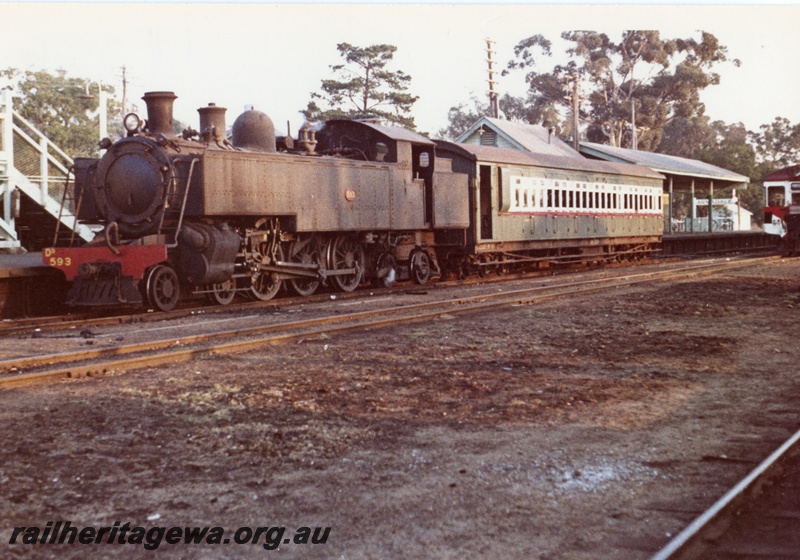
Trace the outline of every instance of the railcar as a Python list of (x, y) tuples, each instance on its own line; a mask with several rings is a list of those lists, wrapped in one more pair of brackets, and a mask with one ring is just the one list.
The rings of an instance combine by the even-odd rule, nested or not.
[(504, 271), (513, 266), (546, 263), (637, 259), (659, 250), (663, 225), (663, 175), (644, 167), (588, 159), (536, 154), (508, 149), (478, 145), (437, 142), (437, 155), (452, 160), (452, 169), (469, 175), (469, 202), (470, 222), (463, 245), (448, 253), (445, 259), (449, 269), (463, 276), (472, 272)]
[(176, 96), (171, 92), (151, 92), (144, 96), (148, 112), (147, 122), (129, 114), (124, 122), (129, 136), (116, 142), (103, 141), (104, 156), (76, 160), (72, 199), (78, 221), (102, 227), (102, 231), (85, 247), (53, 247), (43, 251), (44, 264), (61, 269), (71, 284), (68, 305), (146, 305), (159, 310), (171, 310), (184, 294), (205, 295), (219, 304), (229, 303), (238, 292), (264, 301), (274, 296), (284, 283), (300, 295), (312, 295), (323, 282), (345, 291), (354, 290), (364, 279), (388, 286), (398, 277), (410, 277), (422, 284), (438, 269), (438, 244), (461, 236), (439, 236), (442, 231), (463, 231), (469, 224), (466, 175), (444, 168), (452, 162), (436, 158), (434, 142), (417, 133), (369, 122), (329, 121), (319, 131), (304, 125), (296, 142), (292, 137), (276, 138), (272, 121), (263, 112), (247, 111), (234, 121), (230, 142), (225, 135), (224, 108), (213, 105), (200, 109), (200, 131), (186, 130), (180, 138), (172, 132), (172, 107)]
[(766, 204), (764, 208), (764, 232), (782, 237), (781, 245), (783, 253), (795, 255), (800, 251), (800, 165), (794, 165), (776, 171), (766, 176), (763, 181)]

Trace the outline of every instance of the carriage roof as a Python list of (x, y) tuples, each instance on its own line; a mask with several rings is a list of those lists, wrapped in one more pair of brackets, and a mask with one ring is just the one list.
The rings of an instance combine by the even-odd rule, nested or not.
[(662, 180), (666, 178), (661, 174), (646, 167), (628, 164), (608, 162), (599, 160), (592, 160), (579, 156), (571, 157), (532, 153), (518, 150), (471, 144), (456, 144), (451, 142), (437, 141), (437, 152), (439, 156), (448, 153), (477, 162), (518, 165), (582, 172), (620, 175)]

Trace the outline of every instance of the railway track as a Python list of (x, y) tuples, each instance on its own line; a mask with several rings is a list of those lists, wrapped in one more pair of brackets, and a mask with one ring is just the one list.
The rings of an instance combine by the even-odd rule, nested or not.
[(744, 558), (800, 558), (800, 536), (797, 531), (797, 521), (800, 516), (800, 506), (796, 499), (796, 492), (800, 483), (800, 431), (798, 431), (721, 498), (660, 550), (651, 560), (682, 560)]
[[(266, 301), (246, 301), (233, 303), (225, 306), (187, 304), (168, 312), (145, 313), (138, 309), (134, 311), (119, 309), (100, 311), (77, 312), (66, 315), (31, 317), (0, 322), (0, 338), (63, 329), (78, 328), (82, 329), (110, 325), (152, 322), (187, 317), (200, 313), (210, 315), (216, 315), (240, 311), (291, 306), (326, 301), (333, 295), (340, 300), (357, 299), (364, 296), (363, 289), (352, 292), (319, 293), (309, 297), (290, 296)], [(567, 275), (590, 270), (616, 270), (634, 267), (638, 268), (663, 264), (685, 264), (685, 258), (678, 256), (630, 262), (607, 264), (600, 268), (588, 269), (584, 266), (547, 269), (497, 276), (474, 276), (464, 280), (445, 280), (422, 286), (408, 286), (400, 285), (389, 288), (369, 288), (370, 295), (390, 295), (416, 288), (427, 289), (511, 281), (521, 279), (549, 278), (555, 275)]]
[(191, 360), (204, 355), (240, 352), (327, 334), (352, 330), (378, 328), (403, 322), (413, 322), (433, 319), (443, 314), (470, 313), (502, 306), (527, 304), (551, 298), (586, 294), (597, 291), (651, 282), (681, 279), (778, 261), (778, 257), (765, 257), (754, 259), (697, 264), (670, 269), (573, 282), (565, 282), (504, 292), (477, 295), (359, 312), (329, 315), (303, 320), (217, 331), (208, 333), (166, 337), (128, 344), (120, 344), (109, 347), (16, 358), (0, 362), (0, 388), (8, 388), (69, 378), (75, 378)]

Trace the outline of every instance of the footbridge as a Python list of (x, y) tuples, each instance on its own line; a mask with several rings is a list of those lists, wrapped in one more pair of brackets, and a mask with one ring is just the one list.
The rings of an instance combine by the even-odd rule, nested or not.
[[(94, 232), (75, 218), (73, 202), (67, 191), (66, 204), (62, 205), (65, 194), (65, 186), (73, 162), (71, 158), (13, 109), (13, 96), (11, 91), (4, 89), (0, 91), (0, 250), (35, 251), (55, 243), (62, 244), (71, 239), (78, 244), (91, 240), (94, 236)], [(53, 239), (59, 221), (59, 240)]]

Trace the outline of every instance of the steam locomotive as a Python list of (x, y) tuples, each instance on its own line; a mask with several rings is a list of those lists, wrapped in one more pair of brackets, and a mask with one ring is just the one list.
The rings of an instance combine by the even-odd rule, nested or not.
[(604, 260), (639, 256), (658, 249), (661, 229), (661, 193), (663, 176), (646, 168), (574, 158), (540, 157), (511, 150), (435, 142), (415, 132), (365, 121), (330, 120), (319, 128), (304, 124), (297, 137), (276, 137), (272, 120), (262, 112), (249, 110), (237, 117), (227, 138), (224, 108), (212, 104), (199, 110), (200, 131), (187, 129), (179, 137), (173, 131), (174, 92), (145, 93), (148, 117), (145, 122), (133, 113), (124, 118), (127, 137), (115, 142), (104, 140), (102, 158), (76, 158), (71, 196), (76, 219), (101, 229), (93, 241), (81, 247), (53, 247), (43, 251), (44, 264), (60, 269), (70, 284), (67, 305), (142, 305), (166, 312), (187, 296), (203, 296), (221, 305), (231, 302), (238, 293), (260, 300), (271, 299), (285, 286), (300, 295), (311, 295), (323, 284), (348, 292), (365, 282), (386, 286), (407, 278), (423, 285), (433, 274), (505, 271), (509, 266), (573, 259)]

